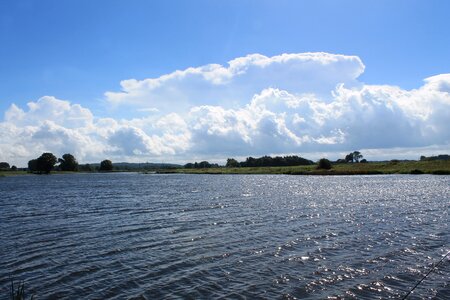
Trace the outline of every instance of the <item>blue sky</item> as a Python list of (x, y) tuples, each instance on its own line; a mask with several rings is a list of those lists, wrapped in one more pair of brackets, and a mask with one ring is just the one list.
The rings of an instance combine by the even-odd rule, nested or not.
[[(358, 84), (399, 86), (404, 92), (423, 87), (425, 78), (450, 72), (450, 40), (448, 36), (450, 3), (446, 1), (130, 1), (0, 1), (0, 106), (0, 114), (5, 114), (13, 103), (27, 114), (27, 102), (37, 102), (42, 96), (51, 96), (88, 110), (95, 122), (102, 118), (111, 118), (117, 121), (147, 117), (143, 113), (153, 109), (144, 105), (126, 105), (128, 100), (123, 100), (120, 105), (111, 108), (111, 100), (104, 93), (122, 91), (121, 81), (129, 79), (144, 80), (150, 78), (157, 78), (175, 71), (215, 64), (226, 66), (229, 61), (252, 54), (260, 54), (270, 58), (286, 53), (324, 52), (358, 57), (364, 66), (357, 76)], [(185, 111), (164, 111), (165, 116), (175, 113), (186, 122), (188, 110), (197, 105), (218, 105), (223, 108), (237, 110), (250, 103), (253, 95), (260, 94), (262, 89), (283, 86), (283, 82), (264, 81), (268, 86), (255, 84), (259, 89), (215, 101), (213, 92), (206, 95), (193, 94), (193, 97), (204, 97), (200, 103), (190, 99)], [(147, 159), (163, 157), (181, 160), (187, 157), (209, 156), (214, 157), (232, 155), (234, 150), (221, 154), (212, 149), (207, 153), (189, 151), (201, 142), (192, 139), (192, 131), (188, 146), (146, 155), (146, 147), (120, 153), (119, 144), (113, 152), (103, 152), (119, 159)], [(414, 145), (409, 142), (385, 145), (381, 143), (378, 148), (448, 145), (449, 139), (444, 136)], [(164, 133), (134, 124), (125, 125), (142, 131), (138, 135), (163, 137)], [(318, 147), (310, 147), (298, 142), (299, 148), (287, 147), (285, 152), (317, 151)], [(324, 148), (324, 153), (346, 150), (367, 145), (347, 143), (343, 148)], [(17, 160), (22, 161), (33, 155), (24, 151)], [(42, 142), (40, 149), (59, 150)], [(228, 107), (224, 102), (246, 96)], [(79, 153), (87, 160), (97, 158), (91, 155)], [(187, 93), (184, 86), (176, 86), (180, 93)], [(305, 91), (293, 88), (292, 93), (298, 95)], [(329, 131), (345, 130), (337, 125)], [(292, 75), (286, 66), (286, 78)], [(444, 98), (444, 112), (449, 112)], [(40, 126), (41, 119), (31, 126)], [(258, 152), (254, 145), (250, 152)], [(281, 147), (272, 151), (283, 152)], [(367, 144), (371, 149), (378, 145)], [(257, 145), (254, 140), (247, 143)], [(303, 133), (293, 132), (300, 137)], [(177, 106), (176, 100), (170, 105)]]

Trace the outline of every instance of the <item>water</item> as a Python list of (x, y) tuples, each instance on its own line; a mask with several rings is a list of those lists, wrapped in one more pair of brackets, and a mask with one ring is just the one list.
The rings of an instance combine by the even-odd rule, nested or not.
[[(355, 299), (400, 299), (439, 260), (450, 250), (449, 216), (450, 176), (350, 176), (328, 177), (268, 175), (153, 175), (131, 174), (72, 174), (74, 175), (24, 176), (0, 178), (0, 299), (7, 299), (11, 280), (25, 280), (26, 291), (37, 299), (172, 299), (180, 298), (206, 299), (259, 299), (323, 299), (329, 297)], [(450, 299), (450, 262), (447, 258), (415, 291), (409, 299)]]

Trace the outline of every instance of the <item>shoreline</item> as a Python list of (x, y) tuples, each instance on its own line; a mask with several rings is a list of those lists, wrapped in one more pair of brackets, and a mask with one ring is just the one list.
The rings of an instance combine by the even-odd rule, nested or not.
[[(223, 167), (196, 169), (177, 168), (173, 169), (155, 169), (147, 170), (143, 169), (127, 170), (115, 170), (111, 172), (88, 172), (84, 171), (76, 172), (52, 171), (51, 174), (90, 174), (113, 173), (121, 173), (128, 172), (146, 174), (204, 174), (213, 175), (228, 174), (232, 175), (241, 174), (245, 174), (250, 175), (255, 174), (264, 174), (268, 175), (272, 174), (295, 175), (343, 176), (350, 175), (377, 175), (400, 174), (408, 174), (419, 175), (423, 174), (438, 175), (450, 175), (450, 160), (434, 161), (402, 161), (355, 163), (333, 164), (331, 170), (317, 169), (317, 164), (302, 166), (290, 166), (250, 167), (243, 167), (231, 168)], [(0, 171), (0, 177), (4, 177), (24, 175), (39, 175), (30, 173), (26, 171)]]
[(215, 168), (193, 169), (177, 168), (179, 169), (164, 169), (155, 171), (158, 174), (172, 174), (176, 173), (183, 174), (208, 174), (212, 175), (225, 174), (273, 174), (296, 175), (318, 175), (323, 176), (344, 175), (377, 175), (400, 174), (408, 174), (419, 175), (423, 174), (440, 175), (450, 175), (450, 161), (410, 161), (406, 162), (379, 162), (357, 163), (334, 164), (330, 170), (317, 169), (317, 165), (299, 166), (265, 167), (247, 167), (229, 168), (223, 167)]

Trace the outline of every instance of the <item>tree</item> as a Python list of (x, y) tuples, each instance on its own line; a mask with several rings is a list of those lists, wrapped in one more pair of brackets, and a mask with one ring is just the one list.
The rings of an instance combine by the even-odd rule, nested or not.
[(78, 170), (80, 171), (87, 172), (91, 172), (92, 170), (92, 168), (90, 164), (83, 164), (85, 165), (81, 164), (83, 165), (78, 165)]
[(230, 158), (227, 159), (226, 167), (229, 168), (234, 168), (239, 167), (239, 163), (236, 159)]
[(184, 168), (189, 169), (209, 168), (217, 168), (220, 166), (216, 163), (214, 163), (212, 164), (207, 161), (200, 161), (202, 162), (188, 163), (184, 165)]
[(324, 169), (328, 170), (332, 168), (332, 164), (331, 163), (328, 159), (324, 158), (323, 158), (319, 160), (318, 164), (317, 169)]
[(17, 171), (17, 167), (14, 165), (12, 166), (11, 167), (12, 172), (13, 171)]
[(112, 171), (113, 169), (113, 165), (111, 161), (109, 160), (104, 160), (100, 163), (100, 167), (99, 170), (102, 171)]
[(38, 170), (38, 161), (37, 159), (33, 159), (28, 162), (28, 168), (29, 172), (37, 172)]
[(39, 158), (30, 160), (28, 163), (28, 170), (31, 172), (38, 172), (39, 174), (44, 173), (48, 174), (53, 168), (57, 161), (56, 157), (51, 153), (43, 153)]
[(57, 161), (57, 158), (51, 153), (43, 153), (37, 160), (37, 170), (40, 174), (41, 173), (49, 174), (54, 167)]
[(347, 156), (346, 154), (345, 161), (348, 162), (354, 162), (358, 163), (363, 157), (363, 156), (359, 151), (355, 151), (351, 153), (350, 152)]
[(345, 160), (347, 162), (352, 162), (354, 161), (353, 154), (354, 153), (348, 153), (350, 154), (346, 155)]
[(354, 161), (358, 163), (363, 157), (363, 155), (358, 151), (354, 151), (353, 153), (353, 157)]
[(198, 168), (210, 168), (213, 166), (207, 161), (200, 161), (202, 162), (198, 163)]
[(73, 155), (69, 154), (65, 154), (57, 161), (60, 163), (60, 167), (62, 171), (77, 171), (78, 169), (78, 163), (76, 159)]
[(0, 162), (0, 170), (9, 170), (10, 168), (10, 167), (9, 163), (5, 162)]

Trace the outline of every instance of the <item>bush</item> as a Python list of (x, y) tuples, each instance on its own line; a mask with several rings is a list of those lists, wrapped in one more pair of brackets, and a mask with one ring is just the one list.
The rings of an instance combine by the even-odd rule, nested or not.
[(437, 175), (450, 175), (450, 171), (448, 170), (436, 170), (432, 172), (432, 174)]
[(328, 170), (332, 168), (332, 164), (331, 163), (328, 159), (324, 158), (323, 158), (319, 160), (318, 164), (317, 169), (324, 169)]
[(112, 171), (113, 169), (113, 165), (111, 161), (109, 160), (104, 160), (100, 163), (100, 167), (99, 170), (102, 171)]
[(5, 162), (0, 162), (0, 170), (9, 170), (10, 168), (10, 167), (9, 163)]
[(418, 175), (423, 174), (425, 173), (423, 171), (418, 169), (413, 169), (415, 170), (411, 170), (410, 174)]

